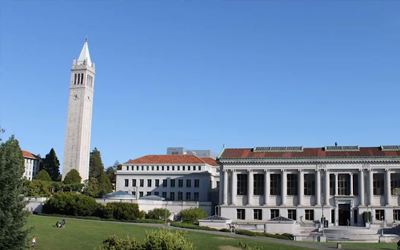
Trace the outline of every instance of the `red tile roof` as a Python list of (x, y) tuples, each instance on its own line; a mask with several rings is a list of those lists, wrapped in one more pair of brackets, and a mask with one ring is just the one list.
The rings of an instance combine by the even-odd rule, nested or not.
[(303, 152), (253, 152), (253, 148), (235, 148), (225, 149), (221, 155), (220, 159), (229, 158), (319, 158), (342, 157), (400, 157), (400, 151), (382, 151), (380, 147), (360, 147), (360, 151), (327, 151), (323, 148), (304, 148)]
[(208, 164), (214, 166), (218, 166), (218, 165), (214, 159), (210, 158), (200, 158), (194, 155), (147, 155), (133, 160), (131, 160), (123, 164)]
[(22, 153), (24, 158), (29, 158), (36, 159), (39, 158), (35, 155), (27, 151), (22, 150)]

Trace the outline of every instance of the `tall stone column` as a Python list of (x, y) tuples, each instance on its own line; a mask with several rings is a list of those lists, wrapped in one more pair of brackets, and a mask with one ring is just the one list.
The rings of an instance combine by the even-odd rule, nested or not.
[(391, 193), (391, 173), (388, 168), (387, 170), (386, 168), (385, 173), (385, 183), (384, 181), (385, 187), (386, 204), (388, 206), (390, 205)]
[(237, 174), (236, 170), (232, 170), (232, 182), (231, 186), (232, 184), (231, 193), (231, 204), (234, 205), (235, 205), (236, 201), (237, 191)]
[(298, 193), (299, 191), (298, 204), (299, 206), (303, 205), (304, 197), (304, 173), (301, 168), (300, 170), (299, 168), (298, 175), (299, 180), (298, 183)]
[(350, 196), (353, 196), (354, 195), (353, 184), (353, 173), (351, 173), (349, 174), (350, 184)]
[(254, 178), (252, 169), (247, 171), (248, 179), (248, 184), (247, 197), (248, 195), (247, 205), (251, 205), (253, 200), (254, 190)]
[(335, 196), (338, 196), (339, 195), (338, 190), (338, 173), (333, 174), (335, 175)]
[(327, 169), (325, 172), (325, 205), (327, 206), (331, 205), (329, 204), (330, 188), (330, 173)]
[(315, 192), (316, 190), (315, 197), (316, 204), (317, 206), (321, 205), (321, 200), (320, 196), (321, 192), (321, 188), (319, 187), (321, 187), (320, 180), (321, 179), (320, 170), (317, 169), (316, 171), (316, 175), (315, 176), (316, 180), (315, 183), (316, 187)]
[(360, 169), (359, 172), (359, 190), (360, 204), (361, 206), (365, 205), (365, 194), (364, 187), (365, 189), (364, 178), (363, 169)]
[(281, 173), (282, 177), (281, 179), (282, 183), (280, 184), (282, 184), (281, 197), (282, 201), (281, 199), (281, 204), (283, 207), (286, 203), (287, 189), (287, 176), (285, 170), (282, 170)]
[(223, 181), (223, 204), (226, 205), (228, 204), (228, 170), (224, 170), (223, 173), (224, 174)]
[(270, 189), (270, 172), (268, 170), (264, 170), (264, 186), (265, 184), (264, 191), (264, 205), (266, 205), (266, 207), (269, 203)]
[(373, 173), (371, 169), (370, 169), (368, 173), (368, 193), (369, 201), (369, 205), (373, 205)]

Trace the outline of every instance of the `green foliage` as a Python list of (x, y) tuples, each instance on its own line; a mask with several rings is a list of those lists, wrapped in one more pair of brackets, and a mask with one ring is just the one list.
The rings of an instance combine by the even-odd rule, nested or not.
[(32, 197), (50, 197), (51, 195), (52, 186), (50, 182), (49, 181), (45, 181), (33, 179), (28, 185), (27, 188), (27, 196)]
[(245, 230), (235, 230), (236, 235), (237, 234), (249, 236), (257, 236), (273, 238), (280, 239), (289, 240), (293, 239), (293, 236), (290, 234), (271, 234), (263, 232), (256, 232)]
[(58, 181), (60, 175), (59, 168), (60, 164), (58, 158), (54, 149), (52, 148), (48, 154), (46, 155), (44, 160), (43, 161), (43, 169), (47, 171), (53, 181)]
[(369, 222), (373, 221), (372, 220), (372, 216), (371, 212), (367, 211), (363, 212), (363, 219), (364, 223)]
[(93, 197), (97, 197), (97, 196), (99, 192), (99, 184), (96, 178), (91, 177), (89, 180), (85, 180), (84, 183), (84, 188), (83, 193), (88, 196)]
[(70, 184), (81, 183), (82, 178), (81, 177), (79, 173), (76, 169), (71, 169), (66, 175), (64, 181), (65, 184)]
[(194, 250), (195, 248), (191, 242), (190, 243), (185, 232), (179, 231), (174, 232), (166, 230), (158, 230), (156, 231), (151, 231), (146, 233), (146, 238), (142, 243), (134, 239), (122, 239), (116, 236), (111, 236), (103, 242), (103, 245), (98, 250)]
[(242, 250), (262, 250), (263, 248), (257, 246), (253, 247), (251, 247), (248, 245), (244, 243), (240, 242), (239, 241), (239, 245)]
[(94, 148), (94, 149), (90, 154), (89, 173), (89, 178), (96, 178), (100, 183), (100, 179), (104, 172), (104, 166), (102, 162), (101, 155), (100, 151), (96, 148)]
[(193, 208), (185, 209), (181, 211), (181, 214), (182, 222), (187, 223), (198, 223), (198, 220), (207, 217), (207, 213), (203, 210), (199, 208), (195, 207)]
[(223, 228), (218, 231), (222, 232), (232, 232), (230, 230), (226, 228)]
[(12, 135), (9, 140), (0, 145), (0, 249), (15, 250), (19, 250), (24, 249), (28, 230), (24, 228), (27, 221), (28, 212), (24, 210), (26, 203), (24, 200), (23, 191), (23, 181), (22, 177), (25, 169), (24, 166), (24, 162), (21, 149), (20, 149), (18, 141)]
[(155, 208), (155, 209), (148, 211), (146, 218), (153, 219), (164, 220), (168, 219), (171, 214), (169, 210), (165, 208)]
[(106, 174), (109, 178), (111, 183), (114, 185), (116, 184), (116, 177), (115, 172), (118, 170), (122, 169), (122, 165), (117, 161), (116, 161), (113, 166), (108, 167), (106, 170)]
[(94, 199), (83, 194), (58, 192), (46, 202), (42, 210), (46, 213), (50, 213), (70, 215), (79, 216), (91, 216), (97, 214), (102, 209), (102, 205), (97, 203)]
[(194, 224), (182, 223), (177, 222), (173, 222), (172, 221), (171, 226), (176, 227), (191, 229), (203, 230), (208, 231), (218, 231), (218, 229), (213, 228), (205, 226), (199, 226)]
[(111, 193), (113, 189), (112, 186), (112, 185), (107, 175), (103, 174), (100, 177), (98, 189), (98, 192), (97, 197), (101, 197), (106, 194)]
[(123, 203), (113, 202), (111, 203), (107, 203), (103, 210), (103, 216), (106, 218), (114, 218), (118, 220), (135, 220), (139, 218), (140, 218), (140, 214), (138, 205), (137, 204), (129, 203)]
[(46, 170), (44, 169), (43, 169), (39, 171), (34, 178), (34, 179), (42, 181), (50, 181), (52, 180), (50, 176)]

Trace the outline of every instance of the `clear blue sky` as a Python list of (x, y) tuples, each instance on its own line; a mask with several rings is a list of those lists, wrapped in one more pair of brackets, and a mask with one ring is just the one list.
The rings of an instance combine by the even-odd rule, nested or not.
[(14, 133), (23, 149), (44, 156), (53, 146), (62, 162), (72, 60), (78, 56), (87, 35), (92, 61), (96, 63), (96, 72), (91, 146), (100, 149), (106, 167), (113, 164), (115, 160), (122, 162), (148, 154), (164, 154), (168, 146), (182, 146), (193, 149), (211, 149), (219, 153), (224, 143), (229, 147), (279, 146), (285, 145), (306, 146), (345, 145), (376, 146), (383, 144), (400, 144), (400, 1), (158, 1), (1, 1), (0, 10), (0, 124), (6, 130), (5, 139)]

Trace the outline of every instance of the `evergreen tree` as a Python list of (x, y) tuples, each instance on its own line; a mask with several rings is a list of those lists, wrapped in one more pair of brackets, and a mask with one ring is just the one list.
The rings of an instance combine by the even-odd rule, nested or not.
[(100, 183), (100, 179), (101, 177), (104, 173), (104, 166), (102, 162), (101, 155), (100, 151), (96, 148), (94, 148), (94, 149), (90, 154), (89, 173), (89, 178), (96, 178)]
[(111, 183), (107, 175), (103, 174), (100, 178), (99, 185), (99, 190), (98, 197), (102, 197), (104, 195), (112, 192), (113, 188)]
[(80, 184), (82, 179), (79, 173), (76, 169), (71, 169), (66, 175), (64, 181), (65, 184)]
[(18, 141), (12, 136), (9, 140), (0, 145), (0, 249), (15, 250), (21, 250), (25, 248), (27, 233), (28, 235), (28, 230), (24, 228), (28, 215), (28, 211), (24, 210), (26, 203), (24, 200), (23, 191), (23, 181), (22, 177), (24, 172), (24, 163), (21, 149), (20, 149)]
[(50, 176), (46, 170), (43, 169), (39, 171), (34, 178), (34, 179), (44, 181), (51, 181), (51, 177)]
[(88, 196), (93, 197), (97, 197), (99, 192), (99, 184), (96, 178), (90, 178), (89, 180), (85, 180), (84, 183), (84, 188), (83, 193)]
[(60, 171), (59, 173), (59, 168), (60, 164), (57, 156), (53, 148), (52, 148), (48, 154), (46, 156), (43, 162), (43, 169), (47, 171), (53, 181), (58, 181), (59, 179)]

